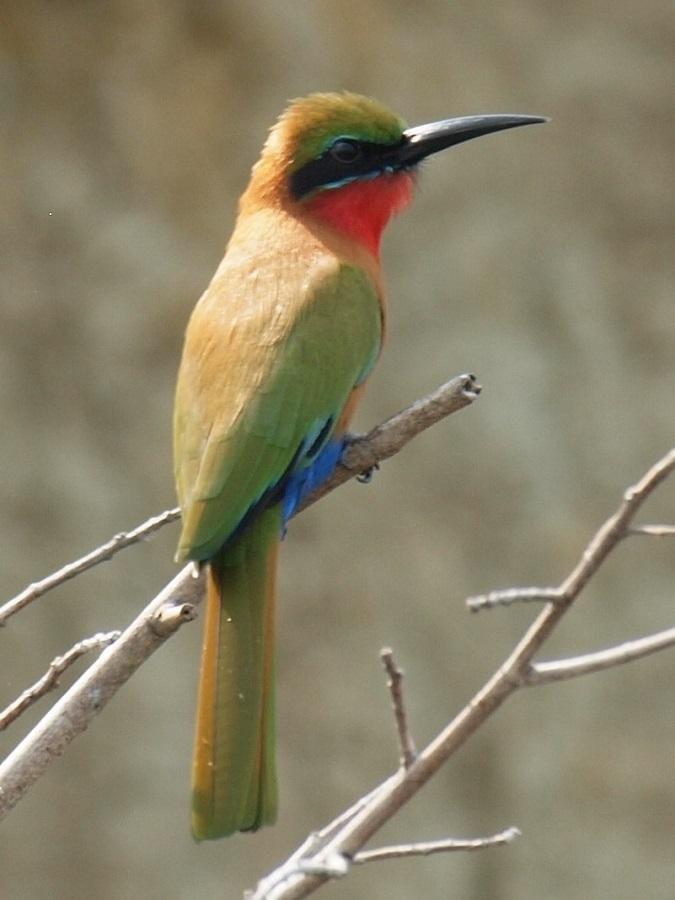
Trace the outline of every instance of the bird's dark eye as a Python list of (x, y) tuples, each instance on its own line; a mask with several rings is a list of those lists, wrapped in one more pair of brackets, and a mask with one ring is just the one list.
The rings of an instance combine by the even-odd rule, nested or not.
[(338, 139), (330, 148), (330, 155), (338, 162), (344, 164), (351, 164), (358, 160), (362, 154), (362, 150), (358, 143), (352, 140), (342, 139)]

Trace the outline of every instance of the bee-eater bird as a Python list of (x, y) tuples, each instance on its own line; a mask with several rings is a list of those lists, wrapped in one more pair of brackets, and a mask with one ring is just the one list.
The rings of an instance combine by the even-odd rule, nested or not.
[(349, 93), (322, 93), (292, 102), (271, 130), (240, 203), (236, 226), (221, 264), (190, 318), (178, 377), (174, 421), (175, 474), (183, 521), (176, 559), (208, 565), (207, 596), (194, 754), (192, 831), (200, 840), (256, 829), (275, 820), (277, 808), (274, 694), (274, 589), (277, 549), (283, 530), (302, 498), (329, 475), (340, 459), (347, 427), (382, 347), (385, 312), (379, 252), (381, 234), (389, 219), (409, 203), (417, 168), (424, 158), (450, 146), (496, 131), (546, 121), (538, 116), (486, 115), (450, 119), (412, 128), (375, 100)]

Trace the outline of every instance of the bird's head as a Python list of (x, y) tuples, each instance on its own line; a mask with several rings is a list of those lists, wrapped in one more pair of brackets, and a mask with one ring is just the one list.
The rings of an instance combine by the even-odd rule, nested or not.
[(345, 93), (317, 93), (291, 102), (271, 130), (242, 201), (245, 206), (279, 205), (304, 218), (315, 219), (359, 241), (377, 256), (382, 232), (390, 217), (403, 209), (410, 201), (415, 171), (421, 161), (430, 155), (451, 146), (491, 132), (548, 120), (539, 116), (492, 115), (455, 118), (411, 128), (398, 116), (377, 101), (360, 95)]

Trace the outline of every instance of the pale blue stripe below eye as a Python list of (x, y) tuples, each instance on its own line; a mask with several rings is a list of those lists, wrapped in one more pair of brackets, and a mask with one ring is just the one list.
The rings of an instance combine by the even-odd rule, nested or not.
[(373, 171), (374, 172), (346, 177), (339, 180), (321, 185), (321, 189), (335, 189), (356, 181), (365, 181), (374, 179), (384, 172), (380, 168)]

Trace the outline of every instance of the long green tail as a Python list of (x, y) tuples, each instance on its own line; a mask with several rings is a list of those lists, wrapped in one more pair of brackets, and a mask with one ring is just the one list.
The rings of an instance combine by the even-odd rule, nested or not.
[(255, 830), (276, 820), (277, 793), (275, 753), (274, 666), (274, 595), (277, 551), (280, 537), (281, 515), (279, 507), (273, 507), (263, 513), (230, 545), (209, 562), (207, 605), (203, 643), (193, 764), (192, 832), (197, 840), (224, 837), (238, 831)]

